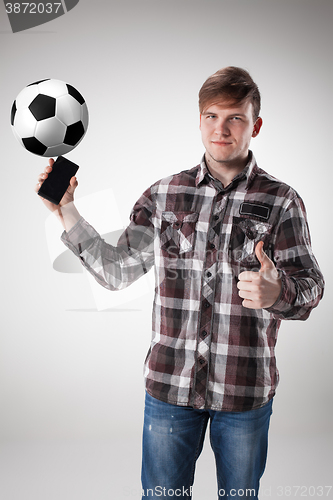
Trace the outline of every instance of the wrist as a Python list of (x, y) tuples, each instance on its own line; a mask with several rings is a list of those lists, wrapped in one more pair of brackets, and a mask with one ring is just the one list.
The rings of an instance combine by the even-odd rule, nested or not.
[(73, 202), (71, 202), (67, 204), (62, 206), (58, 206), (58, 208), (55, 212), (55, 214), (60, 221), (64, 228), (67, 233), (78, 221), (81, 217)]

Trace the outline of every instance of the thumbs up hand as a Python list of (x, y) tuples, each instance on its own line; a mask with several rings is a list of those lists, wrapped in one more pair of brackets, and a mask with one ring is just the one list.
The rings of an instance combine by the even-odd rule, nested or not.
[(242, 303), (244, 307), (252, 309), (269, 308), (276, 302), (280, 294), (282, 285), (279, 276), (279, 274), (274, 264), (269, 258), (263, 250), (263, 243), (261, 240), (256, 246), (255, 253), (261, 265), (259, 272), (246, 271), (239, 274), (237, 286), (239, 290), (239, 296), (244, 299)]

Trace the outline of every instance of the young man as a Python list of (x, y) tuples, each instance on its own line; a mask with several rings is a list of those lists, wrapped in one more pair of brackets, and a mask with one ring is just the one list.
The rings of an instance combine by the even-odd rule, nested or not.
[[(100, 236), (78, 213), (72, 201), (77, 182), (74, 177), (58, 208), (44, 200), (45, 205), (59, 216), (65, 229), (62, 240), (81, 260), (83, 264), (104, 287), (114, 290), (125, 288), (155, 265), (156, 289), (153, 311), (152, 340), (145, 364), (146, 393), (142, 469), (142, 498), (190, 498), (196, 461), (202, 449), (206, 427), (210, 421), (210, 438), (216, 461), (219, 498), (258, 498), (259, 481), (265, 468), (269, 422), (278, 378), (274, 352), (278, 329), (282, 319), (306, 319), (322, 297), (324, 285), (323, 278), (312, 252), (303, 202), (294, 190), (259, 168), (249, 147), (252, 138), (257, 136), (261, 128), (259, 89), (248, 73), (240, 68), (227, 67), (207, 79), (199, 92), (200, 126), (205, 152), (200, 165), (159, 181), (146, 190), (134, 207), (129, 225), (115, 247), (105, 243)], [(53, 159), (40, 177), (37, 190), (52, 168)]]

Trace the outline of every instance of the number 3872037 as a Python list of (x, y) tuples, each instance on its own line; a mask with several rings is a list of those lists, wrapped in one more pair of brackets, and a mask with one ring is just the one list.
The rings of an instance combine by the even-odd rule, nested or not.
[(6, 3), (5, 5), (7, 14), (45, 14), (43, 13), (49, 14), (53, 14), (51, 13), (57, 14), (58, 10), (62, 6), (61, 2), (57, 3), (50, 2), (45, 4), (43, 3), (27, 3), (23, 2), (19, 3), (18, 2), (14, 3)]

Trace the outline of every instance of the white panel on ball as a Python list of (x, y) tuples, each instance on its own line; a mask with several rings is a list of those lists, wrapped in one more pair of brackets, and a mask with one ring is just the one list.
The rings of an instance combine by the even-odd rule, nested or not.
[(28, 86), (23, 89), (19, 94), (16, 99), (16, 108), (19, 109), (23, 108), (27, 108), (35, 98), (40, 93), (37, 85), (31, 85), (33, 86)]
[(39, 89), (41, 93), (55, 98), (68, 94), (68, 90), (66, 85), (65, 82), (58, 80), (50, 79), (52, 80), (47, 80), (38, 84)]
[(22, 138), (26, 138), (33, 137), (35, 132), (37, 122), (35, 118), (32, 114), (28, 108), (21, 108), (16, 111), (14, 122), (14, 127), (17, 134)]
[(74, 98), (68, 94), (58, 98), (56, 101), (56, 116), (66, 125), (70, 125), (75, 123), (81, 120), (81, 106), (79, 102)]
[(17, 133), (14, 127), (12, 127), (13, 132), (15, 137), (22, 146), (24, 147), (24, 145), (21, 138)]
[(83, 124), (85, 132), (87, 130), (89, 119), (88, 113), (88, 109), (86, 103), (84, 103), (81, 107), (81, 120)]
[(47, 147), (57, 145), (62, 143), (64, 139), (66, 132), (67, 127), (56, 117), (53, 117), (37, 122), (35, 133), (35, 137)]
[(62, 155), (64, 155), (69, 152), (73, 149), (73, 146), (71, 146), (63, 144), (60, 144), (56, 146), (49, 147), (43, 156), (46, 157), (56, 157)]

